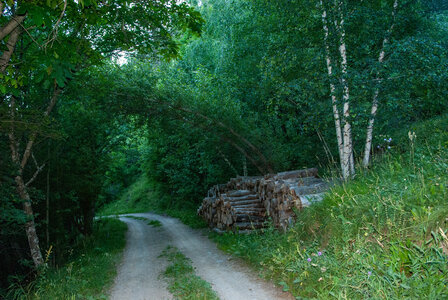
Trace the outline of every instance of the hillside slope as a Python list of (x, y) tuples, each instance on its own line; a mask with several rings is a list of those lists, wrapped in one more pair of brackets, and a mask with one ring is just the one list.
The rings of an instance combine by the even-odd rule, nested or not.
[(273, 229), (266, 230), (262, 233), (247, 235), (227, 234), (213, 237), (223, 249), (249, 260), (267, 277), (273, 278), (287, 290), (300, 298), (337, 299), (394, 299), (411, 298), (441, 299), (448, 297), (448, 240), (447, 236), (448, 222), (448, 116), (442, 116), (398, 131), (384, 138), (384, 143), (376, 148), (383, 153), (377, 156), (370, 171), (359, 170), (358, 175), (352, 182), (333, 188), (322, 202), (300, 212), (297, 225), (285, 235)]

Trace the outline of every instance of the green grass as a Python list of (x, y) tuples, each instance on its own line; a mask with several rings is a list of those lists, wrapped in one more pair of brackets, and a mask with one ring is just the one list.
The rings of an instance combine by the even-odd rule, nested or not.
[(214, 299), (219, 299), (214, 291), (212, 290), (211, 285), (196, 275), (189, 259), (182, 254), (179, 250), (173, 247), (167, 247), (162, 253), (161, 257), (166, 257), (171, 264), (167, 268), (163, 274), (167, 279), (169, 283), (168, 290), (178, 299), (192, 299), (197, 300), (201, 299), (205, 300)]
[[(271, 227), (260, 233), (245, 235), (228, 234), (212, 236), (221, 248), (251, 262), (265, 277), (272, 278), (299, 299), (448, 299), (448, 239), (445, 237), (448, 227), (448, 116), (443, 116), (391, 134), (394, 141), (390, 150), (380, 157), (375, 158), (374, 165), (369, 171), (361, 170), (353, 181), (333, 188), (323, 201), (298, 213), (298, 221), (292, 229), (283, 235)], [(409, 130), (416, 133), (417, 139), (412, 143), (407, 135)]]
[(125, 217), (137, 220), (147, 221), (148, 219), (146, 217), (132, 216), (127, 216)]
[(135, 213), (141, 213), (150, 211), (154, 209), (154, 204), (157, 200), (158, 196), (153, 190), (150, 185), (150, 184), (145, 176), (141, 176), (136, 182), (132, 184), (118, 200), (108, 204), (99, 210), (99, 215), (105, 216), (110, 215), (120, 214)]
[(148, 181), (146, 176), (142, 175), (135, 183), (130, 186), (128, 190), (116, 201), (108, 204), (100, 210), (99, 215), (103, 216), (112, 215), (132, 213), (140, 213), (151, 212), (159, 214), (164, 214), (178, 219), (185, 224), (193, 228), (204, 228), (208, 225), (196, 214), (197, 207), (190, 206), (186, 207), (166, 208), (161, 205), (166, 202), (166, 199), (159, 195)]
[(159, 221), (157, 220), (149, 220), (147, 224), (153, 227), (161, 227), (162, 225), (163, 224)]
[(148, 218), (136, 216), (126, 216), (127, 218), (131, 218), (137, 220), (148, 221), (147, 224), (153, 227), (161, 227), (162, 225), (162, 223), (160, 221), (156, 220), (149, 220)]
[(50, 268), (43, 271), (39, 276), (31, 285), (24, 287), (18, 285), (10, 292), (9, 297), (15, 299), (107, 299), (106, 294), (112, 283), (116, 275), (116, 266), (120, 259), (122, 251), (125, 246), (125, 234), (127, 230), (126, 224), (116, 219), (103, 219), (95, 222), (93, 235), (85, 239), (77, 248), (76, 253), (73, 253), (68, 263), (63, 266), (56, 269)]

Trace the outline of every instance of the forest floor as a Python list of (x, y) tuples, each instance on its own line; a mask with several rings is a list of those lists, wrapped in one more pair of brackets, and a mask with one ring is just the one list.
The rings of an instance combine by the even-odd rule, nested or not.
[[(169, 292), (167, 283), (161, 275), (168, 264), (167, 258), (162, 255), (163, 250), (169, 247), (176, 247), (190, 260), (196, 274), (209, 283), (220, 299), (230, 299), (234, 300), (243, 299), (294, 299), (289, 293), (285, 293), (271, 283), (258, 278), (246, 265), (239, 260), (222, 252), (199, 230), (192, 229), (173, 218), (149, 213), (135, 213), (137, 214), (120, 215), (120, 219), (128, 224), (127, 242), (122, 261), (118, 268), (118, 274), (110, 293), (111, 299), (172, 299), (173, 295)], [(158, 221), (163, 226), (149, 226)]]

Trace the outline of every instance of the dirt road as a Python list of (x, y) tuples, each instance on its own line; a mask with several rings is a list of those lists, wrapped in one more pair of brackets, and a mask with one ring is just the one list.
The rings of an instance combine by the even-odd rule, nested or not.
[(123, 215), (120, 219), (128, 224), (127, 243), (122, 262), (118, 269), (118, 274), (110, 293), (111, 299), (155, 300), (172, 299), (172, 295), (166, 289), (167, 285), (159, 275), (167, 266), (166, 259), (158, 257), (168, 245), (176, 247), (186, 256), (191, 259), (197, 275), (211, 284), (221, 300), (260, 300), (293, 299), (293, 297), (254, 275), (245, 265), (217, 249), (216, 245), (198, 231), (184, 225), (176, 219), (148, 213), (130, 214), (130, 215), (160, 221), (163, 227), (151, 227), (144, 221), (127, 218)]

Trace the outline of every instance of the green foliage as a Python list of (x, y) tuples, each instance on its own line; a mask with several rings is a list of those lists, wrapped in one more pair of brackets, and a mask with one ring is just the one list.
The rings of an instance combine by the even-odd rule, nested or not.
[[(447, 200), (448, 134), (448, 120), (445, 116), (411, 126), (391, 134), (396, 142), (395, 146), (379, 158), (371, 171), (361, 174), (353, 182), (336, 187), (330, 191), (323, 201), (299, 212), (297, 224), (284, 235), (271, 228), (261, 233), (246, 235), (226, 234), (222, 236), (213, 236), (221, 248), (249, 260), (266, 276), (271, 278), (298, 297), (324, 299), (336, 298), (363, 299), (367, 298), (384, 299), (420, 298), (439, 299), (447, 297), (446, 280), (448, 273), (448, 242), (441, 231), (447, 232), (448, 226), (446, 216), (448, 212)], [(415, 132), (417, 138), (411, 143), (407, 131)]]
[(178, 205), (170, 207), (167, 203), (171, 199), (166, 195), (162, 196), (160, 192), (155, 189), (154, 184), (150, 183), (145, 175), (142, 175), (138, 180), (127, 189), (119, 199), (108, 204), (101, 208), (99, 214), (103, 216), (111, 215), (126, 214), (126, 213), (151, 212), (168, 215), (177, 218), (185, 224), (193, 228), (203, 228), (207, 226), (205, 222), (197, 215), (196, 211), (197, 205), (186, 202), (183, 206), (181, 202)]
[(169, 283), (168, 290), (178, 299), (219, 299), (216, 294), (212, 289), (210, 284), (196, 275), (189, 259), (182, 254), (178, 249), (168, 246), (162, 253), (161, 257), (166, 257), (171, 264), (167, 268), (163, 274), (168, 279)]
[[(80, 241), (70, 249), (70, 255), (66, 264), (58, 268), (46, 268), (41, 272), (36, 280), (27, 286), (24, 286), (19, 282), (12, 286), (7, 298), (16, 299), (107, 299), (106, 294), (113, 281), (116, 274), (116, 267), (121, 257), (122, 251), (125, 245), (125, 235), (127, 228), (126, 224), (116, 219), (103, 219), (95, 222), (93, 235)], [(51, 259), (51, 248), (49, 253), (47, 253), (46, 260)]]

